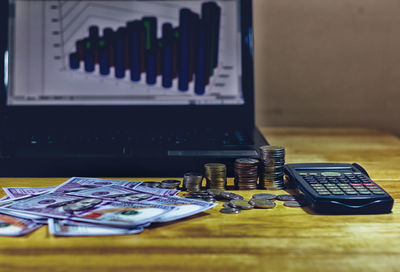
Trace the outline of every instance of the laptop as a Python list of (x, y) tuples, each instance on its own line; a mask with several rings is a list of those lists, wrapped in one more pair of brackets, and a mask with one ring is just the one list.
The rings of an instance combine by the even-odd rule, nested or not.
[(233, 174), (233, 161), (241, 157), (258, 157), (257, 147), (268, 144), (254, 124), (253, 36), (251, 0), (217, 0), (141, 1), (135, 0), (113, 1), (92, 1), (8, 0), (0, 3), (0, 21), (1, 89), (0, 175), (12, 177), (87, 176), (180, 176), (189, 171), (202, 171), (205, 163), (218, 162), (227, 164), (229, 176)]

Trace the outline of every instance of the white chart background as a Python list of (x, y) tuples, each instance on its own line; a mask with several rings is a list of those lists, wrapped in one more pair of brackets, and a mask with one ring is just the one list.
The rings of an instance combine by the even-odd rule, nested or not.
[(16, 16), (14, 23), (15, 35), (13, 41), (14, 51), (10, 53), (12, 70), (10, 84), (9, 104), (86, 104), (109, 105), (132, 104), (144, 105), (181, 104), (242, 104), (240, 42), (238, 4), (236, 0), (227, 1), (216, 1), (221, 8), (221, 24), (219, 56), (219, 63), (204, 95), (199, 96), (194, 93), (193, 81), (189, 87), (189, 91), (183, 93), (177, 89), (177, 82), (175, 78), (173, 87), (166, 89), (161, 86), (161, 75), (157, 79), (157, 85), (146, 85), (144, 72), (140, 82), (131, 82), (128, 70), (124, 79), (115, 79), (112, 68), (109, 76), (100, 76), (97, 66), (94, 73), (86, 73), (83, 69), (75, 71), (69, 69), (68, 60), (69, 53), (76, 51), (75, 46), (76, 41), (88, 36), (88, 28), (93, 25), (98, 25), (101, 35), (103, 28), (110, 27), (115, 30), (119, 27), (125, 26), (127, 21), (139, 19), (145, 16), (157, 16), (158, 36), (161, 37), (161, 27), (163, 23), (172, 23), (174, 27), (179, 25), (179, 9), (188, 8), (201, 15), (201, 4), (206, 1), (16, 1)]

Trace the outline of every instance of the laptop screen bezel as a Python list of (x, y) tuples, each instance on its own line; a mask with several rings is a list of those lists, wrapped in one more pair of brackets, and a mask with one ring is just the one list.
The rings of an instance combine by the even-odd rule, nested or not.
[(252, 0), (239, 0), (240, 6), (242, 69), (242, 89), (244, 101), (244, 105), (205, 105), (197, 106), (193, 105), (187, 106), (140, 106), (136, 105), (122, 106), (64, 106), (60, 105), (50, 106), (7, 106), (7, 92), (5, 78), (6, 69), (5, 64), (5, 55), (8, 50), (8, 21), (10, 9), (8, 1), (0, 1), (0, 54), (1, 58), (0, 73), (1, 78), (0, 91), (0, 113), (2, 120), (7, 119), (16, 126), (19, 124), (33, 127), (64, 126), (84, 126), (88, 124), (92, 126), (111, 126), (152, 127), (156, 126), (161, 127), (254, 127), (254, 77), (252, 4)]

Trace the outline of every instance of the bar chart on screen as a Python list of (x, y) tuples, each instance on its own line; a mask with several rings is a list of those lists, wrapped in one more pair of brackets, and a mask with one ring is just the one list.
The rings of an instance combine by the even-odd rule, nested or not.
[[(33, 4), (25, 8), (25, 15), (39, 13), (44, 22), (29, 21), (21, 18), (16, 24), (17, 31), (23, 32), (22, 24), (40, 24), (45, 26), (42, 33), (37, 33), (43, 40), (37, 39), (36, 44), (27, 50), (30, 60), (41, 54), (46, 61), (41, 67), (35, 67), (32, 72), (37, 74), (42, 71), (43, 84), (41, 90), (36, 92), (39, 97), (47, 97), (47, 102), (55, 95), (59, 101), (67, 103), (77, 103), (124, 104), (141, 104), (145, 105), (162, 104), (243, 104), (241, 81), (240, 27), (238, 21), (238, 0), (212, 1), (132, 1), (43, 1), (40, 7)], [(26, 73), (29, 68), (22, 65), (22, 60), (15, 60), (18, 69)], [(34, 96), (35, 91), (30, 90), (30, 95)]]

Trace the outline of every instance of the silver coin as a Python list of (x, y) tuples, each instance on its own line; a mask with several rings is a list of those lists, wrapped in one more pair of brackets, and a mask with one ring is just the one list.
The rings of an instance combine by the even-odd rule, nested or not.
[(278, 200), (283, 201), (296, 201), (296, 198), (292, 195), (279, 195), (275, 198)]
[(267, 209), (274, 208), (276, 205), (276, 203), (270, 200), (253, 199), (249, 201), (250, 204), (257, 208)]
[(229, 207), (227, 208), (223, 208), (219, 211), (222, 213), (231, 214), (237, 214), (241, 212), (241, 210), (236, 208)]
[(276, 195), (272, 194), (264, 193), (260, 193), (258, 194), (254, 194), (252, 197), (252, 199), (263, 200), (272, 200), (276, 199)]
[(285, 204), (284, 205), (288, 207), (302, 207), (303, 205), (297, 201), (287, 201), (283, 203)]
[(206, 193), (208, 192), (204, 192), (198, 191), (200, 192), (189, 192), (190, 196), (199, 197), (211, 197), (210, 194)]
[(207, 191), (209, 194), (210, 195), (214, 197), (219, 197), (220, 195), (223, 191), (224, 190), (216, 189), (208, 189)]
[(254, 206), (252, 204), (245, 200), (231, 200), (229, 203), (231, 207), (238, 208), (244, 210), (248, 210), (253, 208)]
[(235, 163), (244, 164), (256, 164), (260, 162), (256, 159), (250, 158), (238, 158), (240, 159), (236, 159), (235, 162)]
[(160, 183), (163, 184), (167, 184), (176, 185), (180, 185), (181, 181), (179, 180), (164, 180)]
[(243, 196), (239, 195), (234, 193), (228, 192), (223, 191), (220, 195), (221, 198), (228, 200), (242, 200), (244, 199)]

